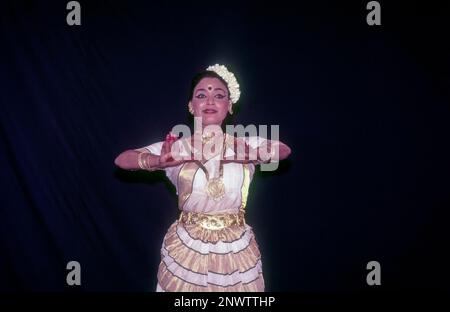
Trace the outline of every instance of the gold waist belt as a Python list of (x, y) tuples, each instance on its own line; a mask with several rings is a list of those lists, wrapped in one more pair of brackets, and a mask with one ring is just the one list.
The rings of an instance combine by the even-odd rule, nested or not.
[(206, 229), (213, 230), (217, 230), (225, 228), (234, 225), (245, 225), (244, 213), (242, 212), (234, 214), (211, 214), (191, 212), (181, 211), (179, 221), (185, 224), (197, 224), (202, 227)]

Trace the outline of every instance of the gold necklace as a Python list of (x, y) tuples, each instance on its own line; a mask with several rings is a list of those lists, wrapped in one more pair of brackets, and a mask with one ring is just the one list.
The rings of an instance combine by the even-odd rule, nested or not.
[(203, 144), (207, 144), (215, 135), (216, 134), (212, 132), (208, 134), (202, 134), (202, 142)]
[(216, 201), (217, 201), (223, 198), (225, 194), (225, 186), (223, 182), (223, 159), (225, 154), (225, 150), (226, 134), (224, 134), (222, 157), (219, 164), (219, 173), (218, 177), (215, 177), (210, 179), (208, 170), (205, 167), (200, 161), (196, 161), (199, 166), (204, 172), (206, 177), (207, 183), (205, 189), (205, 191), (209, 197)]

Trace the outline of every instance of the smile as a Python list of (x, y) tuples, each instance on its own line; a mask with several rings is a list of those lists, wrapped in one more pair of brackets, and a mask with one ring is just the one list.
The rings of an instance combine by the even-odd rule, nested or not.
[(202, 111), (203, 113), (208, 114), (212, 114), (217, 113), (217, 110), (213, 109), (206, 109)]

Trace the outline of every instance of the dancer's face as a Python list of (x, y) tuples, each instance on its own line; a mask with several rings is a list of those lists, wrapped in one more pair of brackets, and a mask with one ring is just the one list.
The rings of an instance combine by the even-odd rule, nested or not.
[(221, 125), (224, 119), (226, 118), (229, 107), (231, 104), (227, 88), (223, 82), (216, 78), (212, 77), (205, 77), (198, 83), (193, 92), (192, 100), (191, 101), (194, 112), (194, 117), (202, 117), (202, 123), (204, 126), (209, 125)]

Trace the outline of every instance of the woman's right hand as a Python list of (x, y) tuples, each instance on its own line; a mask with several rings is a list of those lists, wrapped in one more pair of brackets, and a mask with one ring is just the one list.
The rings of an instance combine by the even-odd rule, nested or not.
[(175, 141), (177, 141), (178, 137), (173, 135), (170, 132), (166, 137), (161, 149), (161, 153), (158, 159), (158, 162), (157, 167), (163, 169), (169, 167), (177, 166), (187, 161), (183, 159), (174, 159), (172, 152), (172, 146)]

